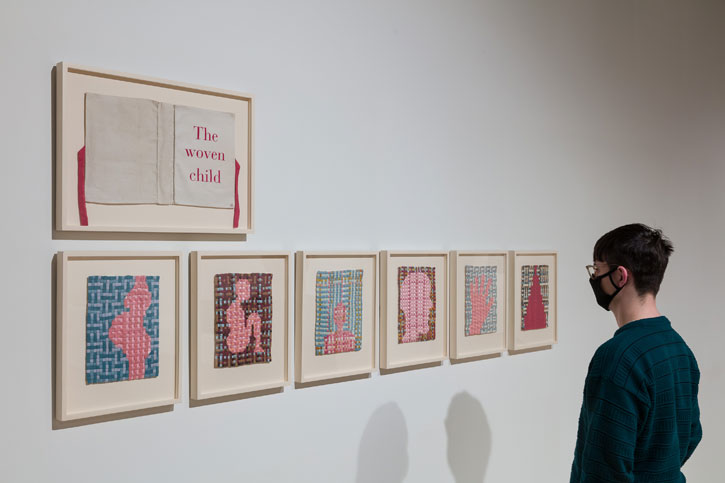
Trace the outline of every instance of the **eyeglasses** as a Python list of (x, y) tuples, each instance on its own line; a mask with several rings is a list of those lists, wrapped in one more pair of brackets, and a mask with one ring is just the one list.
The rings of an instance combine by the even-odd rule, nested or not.
[[(600, 268), (599, 268), (595, 265), (591, 264), (593, 265), (586, 265), (586, 267), (588, 274), (590, 278), (595, 278)], [(611, 265), (607, 262), (601, 262), (611, 267), (620, 266), (618, 265)]]
[(597, 274), (598, 268), (594, 265), (586, 265), (586, 267), (588, 274), (590, 278), (595, 278), (596, 274)]

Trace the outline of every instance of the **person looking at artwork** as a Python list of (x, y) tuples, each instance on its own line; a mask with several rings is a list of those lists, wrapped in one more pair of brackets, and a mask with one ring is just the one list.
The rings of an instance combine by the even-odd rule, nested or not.
[(641, 224), (629, 224), (605, 233), (596, 243), (593, 252), (593, 265), (586, 266), (598, 305), (614, 314), (618, 327), (612, 338), (598, 348), (591, 361), (586, 379), (570, 483), (593, 482), (685, 482), (681, 468), (692, 454), (702, 437), (698, 400), (699, 369), (693, 353), (665, 316), (661, 315), (655, 302), (673, 246), (661, 231)]

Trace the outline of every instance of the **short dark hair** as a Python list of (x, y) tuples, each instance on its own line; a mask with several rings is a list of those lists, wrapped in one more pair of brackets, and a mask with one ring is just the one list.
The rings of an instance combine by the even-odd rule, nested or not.
[(674, 250), (671, 242), (660, 229), (655, 229), (640, 223), (619, 226), (602, 236), (595, 244), (593, 252), (594, 260), (605, 262), (611, 266), (622, 266), (626, 268), (633, 274), (636, 291), (641, 296), (650, 293), (654, 295), (658, 293), (668, 262), (669, 257)]

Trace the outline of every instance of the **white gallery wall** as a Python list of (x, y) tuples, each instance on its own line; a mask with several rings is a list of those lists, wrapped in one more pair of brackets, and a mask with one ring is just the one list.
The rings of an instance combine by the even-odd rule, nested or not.
[[(692, 482), (719, 482), (724, 440), (725, 357), (723, 353), (725, 273), (725, 3), (717, 1), (452, 1), (208, 1), (40, 2), (3, 0), (0, 16), (0, 107), (2, 246), (0, 365), (0, 480), (10, 482), (180, 481), (368, 482), (568, 482), (584, 379), (591, 354), (617, 329), (613, 317), (596, 306), (584, 269), (597, 236), (618, 225), (638, 220), (664, 229), (677, 247), (660, 294), (660, 307), (690, 344), (700, 363), (703, 442), (683, 471)], [(300, 389), (289, 387), (281, 394), (192, 408), (188, 404), (187, 261), (183, 268), (182, 316), (182, 401), (171, 412), (57, 430), (52, 430), (52, 255), (62, 250), (283, 250), (478, 249), (555, 249), (559, 251), (559, 343), (551, 350), (386, 375), (344, 383)], [(51, 69), (59, 60), (254, 94), (256, 232), (245, 241), (73, 240), (53, 239)]]

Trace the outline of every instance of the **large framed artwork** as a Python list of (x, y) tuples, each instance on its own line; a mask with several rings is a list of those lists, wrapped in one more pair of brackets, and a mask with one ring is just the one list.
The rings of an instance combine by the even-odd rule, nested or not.
[(301, 252), (296, 253), (296, 306), (295, 329), (295, 380), (299, 383), (307, 383), (342, 377), (359, 375), (369, 373), (375, 368), (375, 340), (378, 309), (377, 300), (378, 254), (374, 252)]
[(448, 350), (448, 329), (447, 325), (448, 307), (448, 252), (418, 252), (384, 251), (380, 254), (381, 266), (380, 367), (384, 369), (395, 369), (403, 367), (441, 361), (447, 358)]
[(290, 288), (290, 254), (286, 252), (192, 252), (190, 256), (190, 374), (190, 396), (194, 401), (283, 387), (288, 381), (289, 354), (288, 331)]
[(509, 350), (522, 350), (553, 345), (557, 342), (557, 253), (553, 251), (510, 251), (509, 255), (511, 298), (510, 311)]
[(180, 254), (175, 252), (59, 252), (57, 257), (56, 420), (67, 421), (173, 404), (179, 400), (179, 286)]
[(56, 230), (60, 232), (145, 232), (168, 233), (244, 234), (253, 230), (252, 209), (252, 97), (246, 94), (62, 63), (56, 65)]
[(507, 251), (451, 251), (450, 256), (451, 269), (450, 284), (450, 359), (459, 359), (501, 353), (507, 349), (508, 285), (507, 281), (508, 255)]

